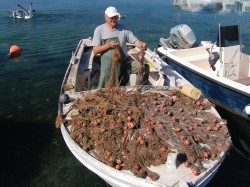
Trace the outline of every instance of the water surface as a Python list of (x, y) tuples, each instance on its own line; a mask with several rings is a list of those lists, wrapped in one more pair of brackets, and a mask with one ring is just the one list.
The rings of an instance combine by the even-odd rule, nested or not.
[[(1, 89), (0, 96), (0, 125), (3, 132), (1, 136), (2, 148), (0, 159), (0, 186), (107, 186), (104, 182), (97, 176), (80, 164), (75, 157), (71, 154), (63, 140), (60, 132), (54, 128), (54, 123), (57, 113), (57, 102), (62, 80), (72, 53), (80, 39), (92, 36), (95, 27), (104, 22), (104, 11), (107, 6), (116, 6), (121, 13), (126, 14), (126, 19), (120, 20), (129, 26), (140, 39), (148, 43), (150, 49), (157, 47), (159, 37), (168, 37), (170, 28), (183, 23), (188, 24), (196, 34), (197, 41), (206, 40), (216, 41), (218, 24), (224, 21), (235, 20), (240, 21), (245, 53), (250, 53), (250, 24), (249, 19), (250, 15), (249, 11), (239, 11), (236, 6), (231, 5), (225, 10), (221, 9), (221, 5), (217, 4), (195, 5), (195, 9), (186, 4), (179, 4), (185, 1), (156, 0), (152, 1), (144, 0), (107, 0), (103, 1), (93, 0), (34, 0), (33, 4), (36, 11), (32, 20), (28, 21), (22, 20), (15, 20), (9, 17), (7, 11), (18, 9), (17, 3), (28, 9), (30, 1), (9, 0), (0, 2), (0, 85)], [(236, 151), (232, 149), (215, 177), (207, 186), (250, 186), (249, 172), (250, 161)], [(18, 59), (13, 60), (6, 57), (9, 51), (9, 47), (14, 44), (21, 46), (23, 50), (22, 56)]]

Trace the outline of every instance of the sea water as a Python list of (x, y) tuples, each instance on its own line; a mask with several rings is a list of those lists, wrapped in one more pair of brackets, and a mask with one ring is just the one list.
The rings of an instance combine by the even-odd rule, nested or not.
[[(16, 10), (18, 3), (28, 9), (30, 1), (26, 0), (21, 1), (15, 0), (1, 1), (0, 1), (0, 124), (1, 129), (0, 178), (0, 186), (106, 186), (105, 182), (82, 165), (77, 160), (68, 149), (62, 138), (60, 131), (55, 129), (54, 124), (57, 113), (57, 105), (61, 83), (72, 53), (81, 38), (91, 37), (96, 26), (104, 22), (104, 11), (107, 6), (115, 6), (125, 17), (119, 21), (130, 27), (136, 36), (147, 43), (151, 50), (157, 47), (160, 37), (169, 37), (169, 32), (172, 27), (181, 24), (187, 24), (193, 29), (198, 42), (202, 40), (210, 40), (214, 43), (217, 39), (218, 23), (233, 20), (240, 21), (242, 37), (245, 52), (250, 54), (250, 24), (249, 20), (250, 14), (246, 5), (238, 5), (236, 1), (227, 5), (220, 3), (206, 4), (207, 0), (199, 4), (194, 1), (150, 0), (104, 0), (33, 0), (34, 16), (31, 20), (16, 20), (9, 17), (8, 11)], [(250, 186), (249, 172), (250, 161), (233, 149), (232, 150), (208, 186)], [(8, 59), (9, 47), (14, 44), (19, 45), (23, 50), (20, 59)]]

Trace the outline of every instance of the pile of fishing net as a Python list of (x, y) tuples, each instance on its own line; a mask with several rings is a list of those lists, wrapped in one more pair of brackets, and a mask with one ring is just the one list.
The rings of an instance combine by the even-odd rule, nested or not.
[(160, 177), (157, 173), (148, 169), (151, 165), (156, 166), (167, 162), (168, 153), (176, 151), (183, 156), (182, 162), (186, 163), (187, 167), (191, 167), (195, 164), (199, 166), (200, 171), (204, 169), (201, 162), (208, 159), (217, 159), (222, 151), (227, 151), (231, 144), (226, 120), (215, 117), (211, 112), (212, 104), (205, 99), (194, 100), (176, 90), (172, 90), (168, 87), (157, 91), (150, 89), (142, 92), (136, 91), (128, 91), (118, 88), (101, 89), (94, 92), (87, 92), (83, 94), (81, 98), (76, 99), (67, 113), (63, 116), (58, 116), (56, 124), (59, 124), (63, 122), (70, 127), (70, 134), (73, 140), (79, 144), (83, 149), (91, 154), (104, 163), (119, 170), (129, 170), (137, 176), (143, 178), (149, 176), (152, 180), (156, 180)]

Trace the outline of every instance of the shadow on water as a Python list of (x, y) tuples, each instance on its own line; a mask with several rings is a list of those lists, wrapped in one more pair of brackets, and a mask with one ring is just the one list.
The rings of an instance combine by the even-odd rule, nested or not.
[(1, 145), (0, 164), (1, 168), (0, 177), (0, 186), (76, 186), (91, 186), (95, 187), (100, 186), (106, 186), (105, 182), (86, 168), (76, 160), (65, 144), (62, 138), (60, 131), (55, 129), (54, 122), (48, 121), (19, 123), (10, 121), (0, 121), (2, 133), (0, 137)]
[(235, 115), (228, 111), (218, 106), (216, 106), (217, 111), (219, 112), (222, 118), (227, 119), (228, 123), (228, 128), (231, 135), (232, 140), (234, 148), (240, 152), (244, 156), (250, 159), (250, 121), (248, 121), (245, 119), (238, 117), (240, 116)]
[(17, 184), (24, 186), (30, 179), (34, 177), (39, 170), (39, 166), (40, 158), (41, 152), (45, 149), (49, 142), (52, 136), (52, 130), (51, 132), (43, 125), (36, 125), (32, 123), (19, 124), (7, 121), (1, 121), (1, 128), (3, 133), (1, 134), (0, 139), (2, 143), (1, 147), (2, 151), (0, 158), (1, 158), (1, 178), (0, 182), (1, 186), (14, 186)]
[(216, 106), (217, 111), (219, 112), (222, 118), (228, 120), (228, 128), (232, 139), (233, 145), (229, 153), (226, 157), (224, 161), (218, 171), (218, 172), (212, 180), (207, 187), (215, 187), (220, 186), (235, 187), (233, 186), (248, 187), (250, 184), (249, 172), (250, 170), (250, 126), (249, 121), (243, 119), (218, 106)]
[[(72, 154), (68, 149), (61, 135), (60, 130), (55, 129), (53, 120), (47, 120), (49, 121), (31, 122), (33, 121), (19, 123), (11, 121), (0, 121), (2, 133), (0, 137), (1, 145), (0, 163), (1, 167), (0, 180), (0, 186), (26, 186), (54, 186), (52, 187), (63, 186), (103, 187), (108, 186), (104, 181), (81, 164)], [(219, 170), (215, 176), (207, 186), (209, 187), (226, 186), (238, 186), (245, 187), (249, 186), (250, 182), (249, 176), (250, 160), (232, 148), (219, 169)]]
[(237, 187), (235, 186), (244, 187), (249, 187), (250, 181), (249, 176), (250, 160), (245, 157), (233, 148), (232, 148), (222, 164), (214, 177), (209, 183), (206, 187)]

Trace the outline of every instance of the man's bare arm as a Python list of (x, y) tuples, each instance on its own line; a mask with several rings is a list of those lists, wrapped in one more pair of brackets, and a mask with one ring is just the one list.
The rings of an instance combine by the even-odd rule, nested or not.
[(119, 45), (113, 41), (110, 42), (100, 46), (95, 46), (93, 47), (93, 51), (95, 55), (103, 53), (107, 51), (112, 48), (113, 48), (117, 45)]

